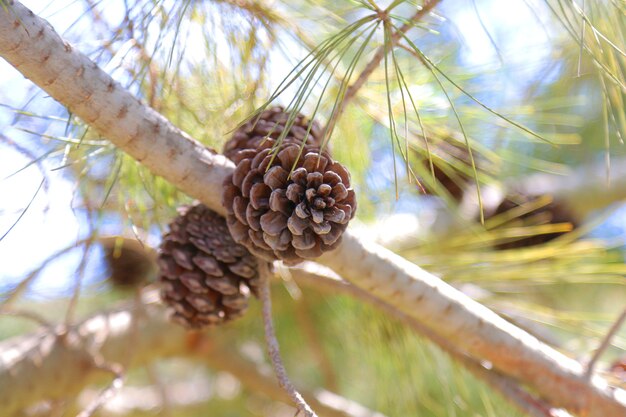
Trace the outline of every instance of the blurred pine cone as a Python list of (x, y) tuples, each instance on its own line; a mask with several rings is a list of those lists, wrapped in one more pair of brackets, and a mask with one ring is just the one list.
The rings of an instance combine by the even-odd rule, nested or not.
[(115, 287), (123, 289), (129, 289), (144, 284), (150, 280), (155, 272), (155, 257), (154, 250), (144, 245), (139, 240), (118, 236), (108, 236), (97, 239), (102, 247), (104, 252), (109, 282)]
[[(578, 223), (572, 212), (561, 202), (549, 199), (547, 203), (525, 212), (501, 225), (500, 228), (523, 227), (543, 225), (553, 225), (562, 224), (570, 231), (578, 226)], [(533, 246), (548, 242), (566, 233), (560, 231), (551, 233), (538, 234), (520, 238), (496, 245), (496, 249), (510, 249)], [(540, 198), (544, 198), (547, 196), (533, 196), (520, 194), (516, 194), (506, 197), (489, 217), (496, 216), (525, 205), (532, 205), (537, 203)]]
[[(474, 176), (470, 173), (472, 165), (469, 152), (465, 143), (450, 139), (438, 142), (431, 151), (433, 158), (433, 172), (435, 178), (443, 188), (445, 188), (456, 201), (461, 201), (464, 193), (469, 184), (474, 182)], [(430, 172), (430, 160), (426, 157), (422, 163)], [(477, 160), (475, 151), (473, 151), (477, 170), (481, 171), (481, 163)], [(432, 190), (426, 188), (426, 192), (430, 194)], [(463, 170), (459, 169), (459, 165), (466, 167)]]
[[(224, 146), (224, 155), (228, 158), (232, 160), (238, 151), (246, 149), (256, 149), (269, 138), (275, 140), (270, 142), (273, 143), (283, 133), (290, 117), (290, 113), (286, 112), (282, 106), (275, 106), (263, 111), (260, 115), (253, 118), (236, 130), (231, 139), (226, 142)], [(301, 144), (306, 136), (306, 145), (315, 146), (319, 148), (322, 142), (322, 130), (317, 122), (311, 121), (299, 112), (295, 117), (284, 139), (284, 142), (293, 142)]]
[(223, 206), (228, 210), (228, 226), (235, 241), (244, 245), (254, 254), (266, 260), (280, 259), (289, 264), (294, 264), (306, 259), (312, 259), (337, 246), (350, 219), (354, 216), (357, 204), (354, 191), (350, 187), (350, 175), (342, 165), (332, 160), (329, 154), (308, 146), (301, 149), (301, 145), (287, 142), (279, 147), (276, 154), (271, 153), (270, 145), (262, 149), (239, 151), (234, 158), (236, 169), (224, 182)]
[(225, 220), (202, 204), (197, 204), (190, 207), (186, 206), (179, 209), (179, 215), (170, 225), (170, 232), (164, 235), (160, 248), (158, 261), (163, 301), (174, 310), (172, 319), (186, 327), (195, 329), (226, 322), (241, 316), (246, 311), (250, 292), (255, 294), (258, 283), (256, 260), (244, 247), (235, 243), (230, 235)]

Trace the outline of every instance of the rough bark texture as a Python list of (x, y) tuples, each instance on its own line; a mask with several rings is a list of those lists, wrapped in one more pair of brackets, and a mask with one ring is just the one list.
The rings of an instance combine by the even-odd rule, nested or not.
[[(346, 233), (342, 244), (338, 249), (323, 256), (319, 261), (332, 268), (347, 280), (379, 297), (420, 321), (473, 357), (490, 363), (501, 372), (526, 383), (554, 406), (561, 407), (592, 417), (620, 417), (626, 414), (626, 394), (622, 391), (610, 390), (599, 376), (587, 381), (579, 363), (546, 345), (415, 265), (379, 246)], [(17, 2), (9, 2), (9, 13), (0, 8), (0, 54), (26, 76), (104, 135), (114, 144), (160, 175), (217, 212), (226, 213), (220, 204), (222, 180), (233, 171), (233, 164), (222, 156), (207, 150), (177, 129), (161, 116), (131, 96), (87, 58), (61, 39), (48, 24)], [(0, 383), (0, 392), (7, 396), (18, 395), (29, 387), (10, 384), (10, 373), (3, 373), (6, 379)], [(36, 374), (36, 368), (14, 370)]]
[[(141, 103), (90, 60), (62, 39), (45, 20), (39, 18), (18, 2), (8, 2), (8, 13), (0, 5), (0, 55), (8, 61), (23, 74), (112, 142), (156, 174), (165, 178), (190, 195), (212, 193), (216, 196), (221, 195), (221, 183), (224, 177), (233, 167), (232, 163), (223, 156), (197, 142), (178, 129), (157, 112)], [(220, 207), (217, 211), (225, 212)]]

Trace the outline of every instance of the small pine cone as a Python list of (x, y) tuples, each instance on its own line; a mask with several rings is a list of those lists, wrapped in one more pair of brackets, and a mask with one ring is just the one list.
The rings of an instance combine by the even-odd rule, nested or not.
[(319, 153), (314, 148), (288, 143), (280, 146), (274, 155), (269, 148), (258, 150), (249, 149), (238, 153), (234, 161), (237, 165), (235, 172), (224, 181), (223, 205), (228, 211), (228, 226), (235, 241), (244, 245), (254, 254), (266, 260), (280, 259), (289, 264), (295, 264), (305, 259), (317, 258), (324, 252), (335, 248), (340, 243), (341, 235), (356, 212), (356, 200), (354, 191), (350, 187), (350, 174), (340, 163), (334, 161), (328, 153)]
[(250, 292), (256, 294), (258, 279), (256, 260), (244, 247), (235, 243), (228, 230), (225, 219), (201, 204), (179, 209), (180, 214), (170, 225), (170, 232), (165, 234), (159, 252), (158, 263), (160, 270), (160, 282), (162, 286), (162, 300), (173, 309), (172, 319), (188, 328), (197, 329), (226, 322), (241, 316), (246, 311)]
[[(455, 201), (461, 201), (464, 193), (469, 184), (474, 183), (474, 177), (471, 171), (471, 159), (466, 144), (450, 139), (440, 141), (431, 151), (438, 160), (433, 159), (433, 172), (435, 178), (443, 188), (445, 188)], [(478, 172), (482, 169), (481, 162), (486, 162), (479, 160), (478, 155), (475, 150), (472, 150)], [(423, 165), (430, 171), (430, 162), (427, 156), (423, 161)], [(458, 165), (464, 165), (466, 170), (459, 169)], [(429, 195), (432, 190), (425, 190)]]
[[(569, 209), (561, 202), (553, 200), (543, 206), (538, 207), (515, 218), (502, 225), (501, 228), (532, 226), (546, 224), (568, 224), (572, 230), (579, 225)], [(530, 236), (498, 244), (496, 248), (500, 250), (527, 247), (542, 244), (550, 241), (564, 234), (566, 232), (555, 232)], [(503, 213), (521, 206), (533, 203), (541, 197), (518, 194), (510, 196), (503, 200), (490, 217)]]
[(110, 284), (119, 289), (129, 289), (143, 285), (153, 278), (156, 270), (155, 263), (155, 254), (153, 250), (143, 245), (140, 241), (120, 236), (109, 236), (100, 238), (99, 242), (103, 249)]
[[(265, 144), (270, 139), (276, 140), (283, 132), (290, 117), (290, 113), (286, 112), (283, 107), (276, 106), (263, 111), (260, 115), (253, 118), (236, 130), (231, 139), (226, 142), (224, 146), (224, 155), (228, 158), (232, 160), (240, 150), (249, 149), (258, 149), (261, 144)], [(306, 136), (306, 145), (314, 146), (320, 148), (322, 141), (322, 131), (318, 123), (312, 120), (312, 122), (303, 115), (299, 113), (295, 117), (291, 126), (284, 139), (285, 142), (295, 142), (301, 144)], [(272, 145), (275, 141), (270, 141)]]

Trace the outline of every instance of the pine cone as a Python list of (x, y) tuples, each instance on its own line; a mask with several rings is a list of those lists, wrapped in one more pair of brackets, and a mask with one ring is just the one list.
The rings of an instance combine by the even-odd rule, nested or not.
[(121, 236), (109, 236), (100, 238), (99, 242), (103, 249), (110, 283), (117, 288), (124, 289), (129, 289), (146, 283), (155, 276), (155, 254), (153, 249), (143, 246), (142, 243), (135, 239), (126, 238)]
[(274, 155), (269, 148), (258, 150), (250, 149), (238, 152), (234, 160), (237, 166), (233, 174), (224, 181), (223, 205), (228, 211), (228, 226), (235, 241), (244, 245), (254, 254), (266, 260), (280, 259), (289, 264), (294, 264), (306, 259), (318, 258), (324, 251), (332, 250), (339, 244), (341, 237), (356, 209), (356, 200), (354, 192), (350, 187), (350, 175), (342, 165), (332, 160), (327, 152), (320, 154), (312, 147), (288, 143), (280, 146)]
[[(236, 130), (231, 139), (226, 142), (224, 146), (224, 155), (228, 158), (232, 160), (238, 151), (246, 149), (256, 149), (269, 138), (275, 140), (282, 134), (289, 119), (290, 113), (284, 111), (284, 107), (276, 106), (263, 111), (260, 115), (253, 118)], [(306, 136), (306, 145), (315, 146), (319, 148), (322, 142), (322, 130), (317, 122), (311, 121), (301, 114), (297, 114), (291, 126), (284, 139), (284, 142), (293, 142), (301, 144)], [(311, 125), (310, 132), (308, 126)], [(309, 133), (307, 137), (307, 130)]]
[[(471, 169), (471, 161), (469, 152), (465, 144), (452, 139), (441, 140), (431, 151), (433, 156), (433, 170), (434, 176), (441, 186), (447, 190), (454, 200), (461, 201), (466, 188), (469, 184), (474, 183), (474, 176), (470, 173)], [(476, 165), (477, 170), (481, 170), (482, 161), (479, 160), (479, 155), (472, 149)], [(430, 172), (430, 160), (426, 157), (422, 163)], [(465, 165), (468, 170), (460, 170), (457, 165)], [(430, 194), (432, 190), (425, 190)]]
[(158, 262), (162, 287), (162, 300), (174, 310), (172, 319), (186, 327), (196, 329), (229, 321), (243, 315), (246, 309), (250, 292), (255, 294), (258, 283), (256, 260), (244, 247), (235, 243), (229, 233), (225, 220), (202, 204), (179, 208), (180, 215), (170, 225), (170, 232), (164, 235), (160, 248)]
[[(569, 224), (573, 230), (578, 225), (576, 219), (564, 204), (558, 201), (553, 200), (547, 204), (525, 213), (509, 221), (501, 226), (502, 228), (513, 227), (519, 227), (546, 224)], [(496, 245), (496, 249), (510, 249), (533, 246), (548, 242), (564, 234), (566, 232), (556, 232), (552, 233), (540, 234), (514, 240)], [(490, 217), (507, 212), (512, 209), (535, 202), (541, 196), (533, 196), (518, 194), (510, 196), (503, 200)]]

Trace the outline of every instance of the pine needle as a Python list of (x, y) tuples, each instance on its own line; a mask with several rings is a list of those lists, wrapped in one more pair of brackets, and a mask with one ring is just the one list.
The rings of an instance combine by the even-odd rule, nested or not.
[(46, 180), (44, 177), (27, 205), (22, 211), (18, 217), (15, 221), (9, 228), (0, 238), (0, 242), (8, 235), (24, 216), (30, 207), (37, 196), (39, 192), (45, 184)]

